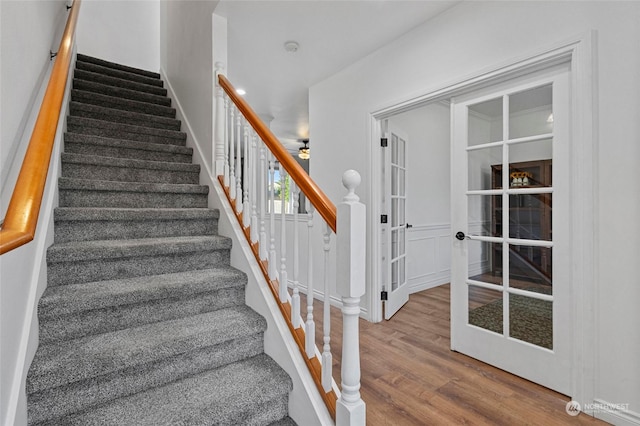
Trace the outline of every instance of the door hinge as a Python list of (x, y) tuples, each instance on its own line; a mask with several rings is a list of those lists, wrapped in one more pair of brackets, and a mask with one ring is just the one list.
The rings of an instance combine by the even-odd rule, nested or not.
[(388, 138), (381, 138), (381, 147), (387, 147), (388, 145)]
[(381, 300), (383, 301), (387, 301), (388, 299), (388, 295), (387, 291), (381, 291)]
[(381, 223), (385, 224), (388, 223), (388, 215), (384, 214), (382, 215), (381, 216)]

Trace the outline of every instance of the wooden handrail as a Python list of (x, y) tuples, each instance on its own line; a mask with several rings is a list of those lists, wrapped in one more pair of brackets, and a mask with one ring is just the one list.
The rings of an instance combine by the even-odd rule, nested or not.
[(35, 233), (45, 186), (62, 104), (66, 87), (76, 26), (81, 0), (74, 0), (73, 5), (70, 11), (54, 65), (18, 178), (10, 201), (5, 219), (0, 232), (0, 254), (4, 254), (33, 240)]
[(218, 74), (218, 80), (220, 85), (242, 113), (247, 120), (258, 135), (265, 143), (280, 163), (295, 182), (300, 189), (333, 231), (336, 232), (336, 207), (305, 171), (292, 157), (267, 126), (258, 116), (243, 98), (236, 93), (236, 90), (224, 75)]

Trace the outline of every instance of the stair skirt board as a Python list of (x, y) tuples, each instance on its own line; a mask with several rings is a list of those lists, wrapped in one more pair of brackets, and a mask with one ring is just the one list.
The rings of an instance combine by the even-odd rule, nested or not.
[(29, 425), (94, 425), (115, 424), (160, 425), (240, 424), (245, 425), (296, 425), (288, 415), (288, 401), (292, 380), (264, 351), (265, 320), (245, 304), (246, 275), (229, 265), (231, 240), (218, 235), (218, 211), (207, 208), (208, 187), (199, 185), (200, 167), (192, 164), (193, 149), (185, 147), (186, 139), (159, 74), (78, 54), (62, 155), (62, 174), (58, 182), (60, 207), (54, 211), (54, 244), (47, 250), (48, 286), (38, 304), (40, 342), (27, 378)]

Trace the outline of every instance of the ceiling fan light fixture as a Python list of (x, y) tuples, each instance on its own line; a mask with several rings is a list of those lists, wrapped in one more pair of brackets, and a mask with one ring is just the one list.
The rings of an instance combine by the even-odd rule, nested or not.
[(309, 160), (310, 156), (310, 150), (308, 146), (309, 141), (310, 140), (307, 139), (303, 140), (304, 146), (299, 148), (298, 157), (303, 160)]

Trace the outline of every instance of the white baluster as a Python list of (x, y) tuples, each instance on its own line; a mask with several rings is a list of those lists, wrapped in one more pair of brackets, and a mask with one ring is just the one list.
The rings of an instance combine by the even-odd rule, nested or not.
[(342, 379), (341, 395), (337, 402), (336, 409), (336, 425), (365, 425), (366, 417), (366, 411), (365, 404), (360, 395), (360, 379), (359, 328), (360, 300), (365, 291), (366, 213), (365, 206), (359, 202), (359, 198), (354, 192), (361, 180), (360, 176), (356, 171), (350, 170), (343, 174), (342, 181), (348, 192), (341, 203), (337, 206), (337, 238), (336, 242), (337, 252), (337, 266), (336, 289), (342, 299), (343, 333), (342, 367), (341, 371)]
[(257, 206), (259, 193), (257, 192), (258, 180), (258, 157), (257, 136), (254, 130), (252, 131), (251, 144), (252, 142), (251, 153), (251, 192), (250, 196), (251, 206), (251, 224), (250, 233), (251, 243), (254, 244), (258, 241), (259, 236)]
[(225, 108), (224, 89), (219, 84), (218, 75), (224, 73), (224, 64), (221, 62), (215, 62), (215, 69), (216, 98), (215, 105), (215, 132), (214, 139), (215, 143), (214, 156), (214, 164), (216, 176), (224, 176), (225, 150), (225, 116), (226, 112)]
[(300, 306), (299, 285), (299, 231), (298, 226), (299, 222), (298, 205), (299, 205), (298, 198), (299, 191), (295, 182), (291, 178), (291, 195), (293, 198), (294, 220), (293, 253), (293, 279), (292, 302), (291, 300), (292, 308), (291, 317), (294, 330), (301, 326)]
[(224, 120), (224, 176), (223, 183), (225, 187), (229, 186), (230, 179), (229, 170), (229, 147), (230, 149), (229, 137), (228, 120), (230, 112), (229, 110), (230, 102), (228, 97), (225, 93), (224, 102), (225, 115)]
[(236, 116), (236, 168), (235, 166), (236, 174), (236, 202), (235, 207), (238, 214), (242, 213), (243, 209), (242, 175), (242, 140), (241, 125), (242, 115), (238, 109)]
[(251, 179), (249, 171), (250, 167), (251, 155), (249, 147), (250, 128), (248, 123), (245, 118), (244, 123), (243, 145), (244, 147), (244, 169), (243, 176), (244, 174), (243, 187), (243, 226), (246, 228), (250, 226), (251, 222), (251, 217), (249, 196)]
[(266, 153), (267, 151), (264, 142), (260, 141), (260, 157), (259, 180), (260, 183), (259, 188), (259, 194), (256, 194), (259, 200), (260, 217), (259, 218), (260, 222), (259, 243), (259, 256), (261, 260), (267, 260), (268, 255), (268, 251), (266, 231), (265, 223), (266, 209), (266, 199), (267, 193), (266, 182), (268, 177), (266, 167)]
[(229, 195), (231, 200), (236, 200), (236, 189), (235, 166), (235, 129), (234, 122), (236, 110), (236, 107), (232, 105), (230, 109), (229, 136), (229, 145), (230, 143), (229, 154), (230, 175), (229, 180)]
[(331, 230), (328, 224), (325, 221), (323, 226), (324, 274), (324, 295), (323, 318), (323, 338), (322, 367), (322, 385), (325, 392), (329, 392), (332, 388), (333, 379), (332, 374), (332, 356), (330, 344), (330, 332), (331, 328), (330, 311), (330, 287), (329, 270), (330, 256), (329, 258)]
[(307, 208), (308, 216), (307, 224), (308, 236), (307, 265), (307, 318), (305, 331), (306, 339), (305, 346), (307, 357), (312, 359), (315, 355), (315, 351), (316, 347), (315, 342), (315, 323), (313, 313), (313, 302), (314, 298), (313, 281), (313, 266), (312, 243), (313, 217), (313, 205), (307, 200), (306, 204)]
[(274, 209), (275, 205), (274, 200), (275, 188), (275, 159), (272, 153), (269, 152), (269, 209), (270, 213), (269, 217), (270, 221), (270, 230), (269, 234), (270, 238), (269, 251), (269, 270), (268, 268), (269, 277), (273, 282), (277, 277), (277, 264), (275, 240), (275, 211)]
[(286, 233), (285, 192), (287, 177), (287, 172), (280, 164), (281, 188), (281, 231), (280, 244), (281, 242), (280, 251), (281, 257), (279, 281), (279, 293), (280, 301), (283, 303), (287, 302), (288, 296), (288, 275), (286, 261), (287, 263), (286, 254)]

